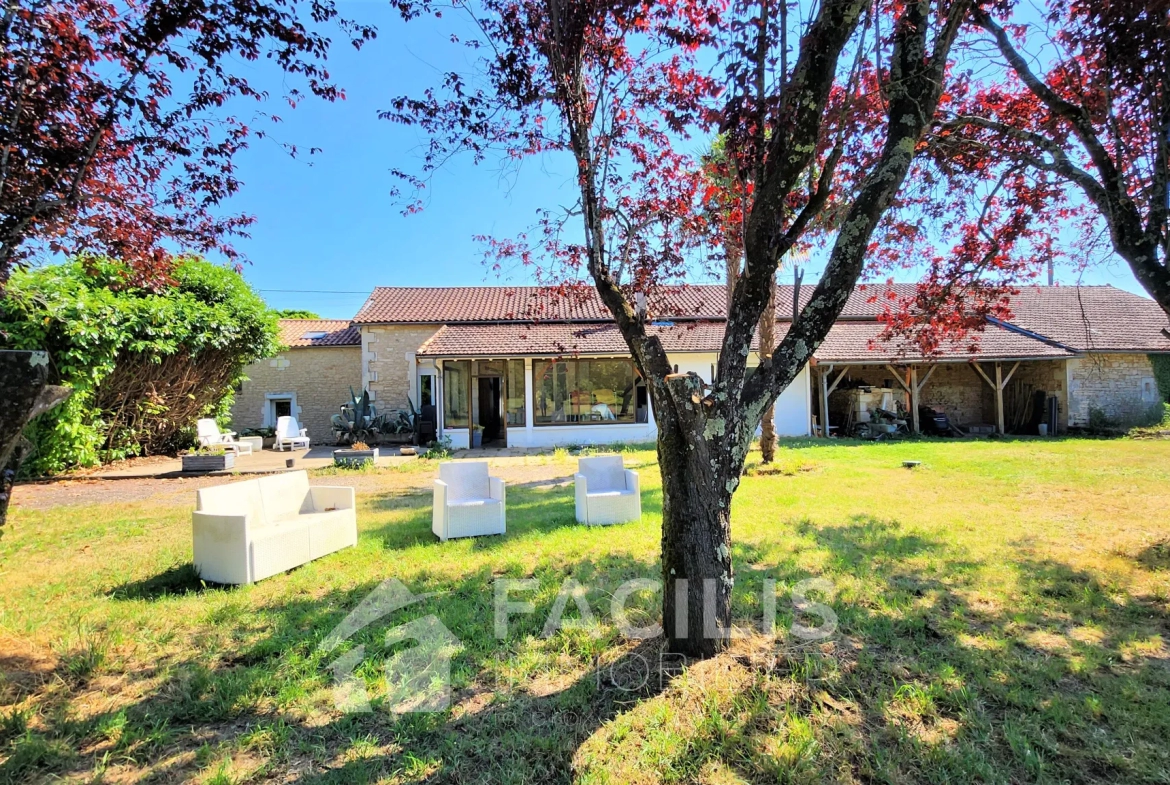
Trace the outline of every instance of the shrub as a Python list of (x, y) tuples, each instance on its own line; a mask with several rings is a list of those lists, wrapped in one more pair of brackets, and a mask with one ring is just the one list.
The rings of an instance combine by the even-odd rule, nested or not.
[(1170, 402), (1170, 355), (1149, 355), (1149, 359), (1153, 368), (1157, 386), (1163, 401)]
[(127, 265), (103, 257), (83, 257), (59, 264), (15, 273), (10, 280), (6, 298), (0, 302), (0, 340), (6, 349), (46, 349), (51, 356), (53, 381), (74, 388), (68, 402), (34, 421), (25, 432), (36, 448), (22, 469), (28, 474), (44, 474), (136, 455), (176, 451), (192, 442), (191, 429), (198, 416), (225, 416), (244, 366), (278, 350), (278, 319), (236, 271), (194, 257), (178, 260), (167, 283), (149, 290), (134, 283)]
[(1134, 438), (1163, 438), (1170, 437), (1170, 403), (1156, 404), (1156, 408), (1151, 410), (1151, 424), (1134, 428), (1129, 431), (1129, 435)]

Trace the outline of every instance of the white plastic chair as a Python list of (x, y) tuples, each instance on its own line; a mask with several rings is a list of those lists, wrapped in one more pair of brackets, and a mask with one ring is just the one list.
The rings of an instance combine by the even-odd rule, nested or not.
[(238, 454), (250, 454), (254, 451), (251, 443), (243, 443), (235, 441), (236, 433), (232, 431), (220, 432), (216, 420), (209, 418), (197, 420), (197, 438), (200, 445), (205, 447), (218, 446), (234, 450)]
[(498, 534), (506, 533), (505, 504), (505, 482), (500, 478), (490, 476), (487, 462), (459, 461), (440, 463), (439, 478), (434, 481), (433, 532), (442, 542), (452, 538)]
[(625, 469), (622, 457), (618, 455), (581, 458), (575, 478), (576, 516), (578, 522), (588, 525), (604, 525), (641, 520), (641, 511), (639, 478), (636, 472)]
[(298, 447), (309, 448), (310, 442), (306, 429), (300, 427), (296, 419), (291, 416), (282, 416), (277, 419), (276, 437), (274, 448), (282, 452), (286, 444), (291, 450)]

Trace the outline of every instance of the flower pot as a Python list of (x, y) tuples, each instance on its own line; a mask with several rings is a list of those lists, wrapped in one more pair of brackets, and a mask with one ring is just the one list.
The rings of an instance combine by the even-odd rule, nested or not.
[(223, 471), (233, 468), (236, 456), (234, 452), (228, 451), (221, 454), (198, 454), (182, 456), (182, 472), (204, 472)]
[(471, 446), (474, 448), (480, 448), (482, 445), (482, 437), (483, 433), (482, 430), (472, 429), (471, 434)]

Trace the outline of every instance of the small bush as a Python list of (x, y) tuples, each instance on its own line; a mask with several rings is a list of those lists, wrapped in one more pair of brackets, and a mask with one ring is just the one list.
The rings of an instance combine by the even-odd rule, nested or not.
[(432, 442), (428, 445), (428, 449), (421, 453), (419, 457), (431, 460), (441, 460), (450, 458), (453, 454), (451, 438), (445, 436), (440, 439)]
[(1088, 429), (1097, 432), (1101, 432), (1118, 430), (1121, 427), (1119, 421), (1109, 416), (1101, 409), (1094, 406), (1090, 406), (1088, 414)]
[(1165, 438), (1170, 437), (1170, 403), (1156, 405), (1151, 410), (1149, 421), (1151, 424), (1134, 428), (1130, 430), (1128, 435), (1134, 438)]

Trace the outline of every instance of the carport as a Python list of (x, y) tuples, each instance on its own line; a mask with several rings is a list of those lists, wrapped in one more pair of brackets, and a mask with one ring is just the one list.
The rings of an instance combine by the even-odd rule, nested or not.
[(892, 390), (906, 397), (907, 423), (915, 434), (922, 431), (918, 407), (939, 408), (956, 421), (966, 420), (966, 424), (992, 423), (996, 433), (1006, 434), (1020, 416), (1021, 402), (1012, 400), (1015, 419), (1009, 423), (1007, 399), (1012, 379), (1027, 381), (1018, 385), (1017, 398), (1026, 391), (1042, 391), (1061, 400), (1066, 394), (1064, 360), (1075, 355), (1072, 351), (992, 323), (974, 342), (944, 346), (934, 357), (914, 356), (903, 341), (881, 341), (882, 325), (872, 321), (845, 321), (836, 324), (814, 357), (812, 380), (816, 414), (824, 436), (846, 425), (839, 413), (835, 419), (831, 399), (834, 392), (861, 387), (884, 391)]

